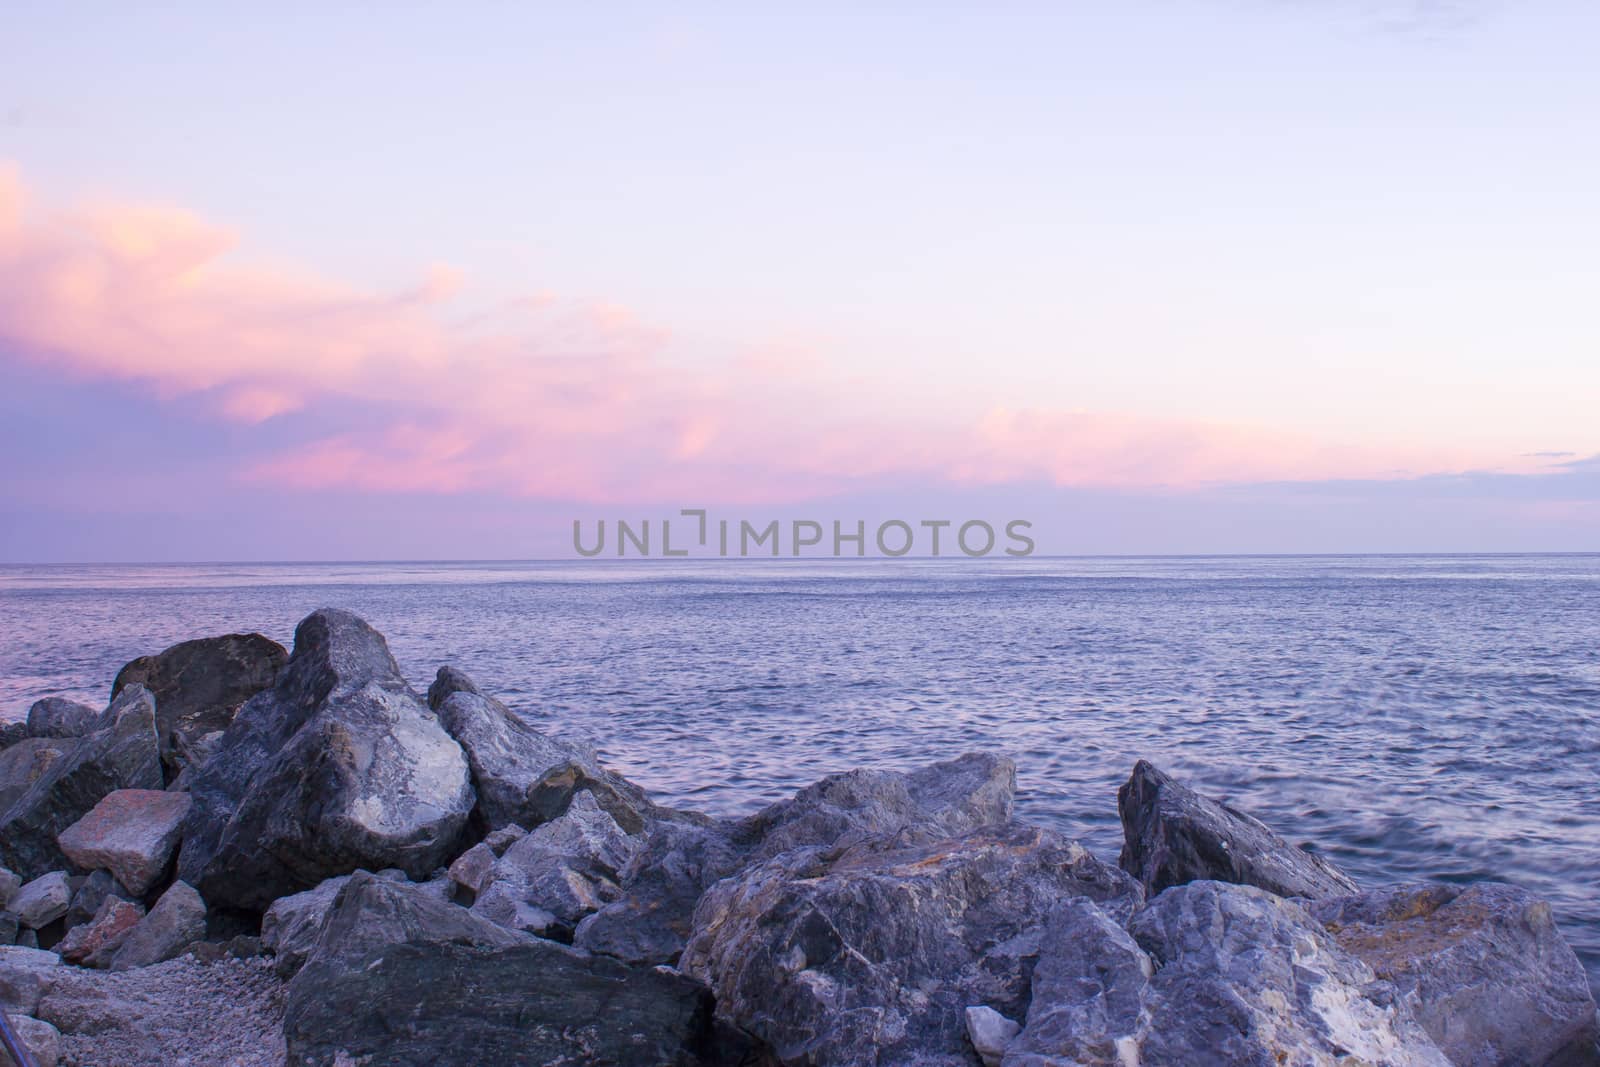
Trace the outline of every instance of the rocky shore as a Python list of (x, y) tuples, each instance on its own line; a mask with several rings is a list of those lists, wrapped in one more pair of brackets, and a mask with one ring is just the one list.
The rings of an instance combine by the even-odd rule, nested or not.
[(406, 683), (380, 634), (349, 612), (324, 609), (299, 624), (292, 654), (259, 634), (197, 639), (131, 662), (118, 675), (105, 710), (48, 697), (0, 738), (0, 1007), (40, 1067), (173, 1065), (794, 1065), (1015, 1067), (1217, 1065), (1598, 1065), (1596, 1006), (1583, 971), (1543, 902), (1508, 884), (1360, 886), (1330, 862), (1140, 761), (1117, 796), (1126, 842), (1115, 864), (1057, 833), (1013, 819), (1016, 768), (1002, 755), (974, 753), (904, 773), (865, 769), (832, 776), (744, 819), (720, 819), (664, 806), (601, 764), (589, 744), (531, 727), (457, 669), (442, 667), (424, 697)]

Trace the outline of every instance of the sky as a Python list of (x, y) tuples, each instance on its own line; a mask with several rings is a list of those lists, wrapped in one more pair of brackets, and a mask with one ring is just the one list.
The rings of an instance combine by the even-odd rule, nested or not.
[(1122, 0), (1112, 3), (705, 5), (276, 5), (252, 14), (203, 4), (12, 6), (0, 48), (0, 562), (573, 557), (571, 524), (709, 508), (735, 518), (1030, 520), (1041, 553), (1600, 551), (1600, 119), (1600, 5), (1546, 0)]

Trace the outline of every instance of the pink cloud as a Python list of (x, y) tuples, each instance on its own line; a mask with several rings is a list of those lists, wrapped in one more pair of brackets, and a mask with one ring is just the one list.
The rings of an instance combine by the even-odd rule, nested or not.
[[(783, 501), (877, 485), (1046, 481), (1065, 486), (1176, 487), (1268, 479), (1381, 476), (1399, 465), (1394, 451), (1349, 449), (1264, 430), (1116, 414), (986, 408), (975, 400), (965, 419), (917, 414), (931, 406), (903, 383), (833, 380), (807, 370), (802, 347), (789, 340), (756, 344), (720, 363), (687, 368), (671, 358), (671, 332), (607, 302), (566, 303), (544, 293), (475, 316), (452, 313), (467, 281), (459, 271), (435, 265), (410, 289), (388, 294), (241, 262), (239, 236), (179, 209), (108, 203), (54, 212), (31, 204), (17, 169), (0, 168), (0, 347), (68, 377), (131, 382), (167, 397), (201, 396), (217, 418), (255, 425), (292, 412), (330, 413), (352, 404), (384, 412), (386, 425), (338, 425), (239, 470), (246, 481), (313, 489), (481, 491), (594, 501), (664, 500)], [(1411, 455), (1405, 462), (1447, 463), (1452, 457)]]

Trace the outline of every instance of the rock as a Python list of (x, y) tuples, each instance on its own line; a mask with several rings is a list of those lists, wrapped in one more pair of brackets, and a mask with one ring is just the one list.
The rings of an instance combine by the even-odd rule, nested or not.
[(33, 1015), (38, 1009), (41, 998), (50, 986), (52, 980), (63, 968), (61, 958), (53, 952), (18, 946), (0, 946), (0, 1009), (12, 1014)]
[(127, 936), (145, 915), (144, 907), (108, 894), (90, 921), (73, 927), (55, 947), (55, 951), (66, 961), (96, 968), (106, 967)]
[(351, 613), (329, 609), (313, 613), (297, 627), (294, 653), (272, 689), (260, 693), (241, 708), (211, 756), (193, 777), (194, 806), (185, 825), (178, 871), (216, 905), (259, 912), (277, 898), (360, 868), (398, 867), (421, 879), (456, 853), (475, 799), (462, 751), (406, 685), (381, 635)]
[(156, 904), (127, 935), (111, 959), (110, 970), (120, 971), (149, 965), (171, 959), (181, 954), (191, 943), (203, 939), (206, 933), (206, 905), (197, 891), (183, 881), (175, 881), (163, 894)]
[(36, 738), (78, 738), (98, 728), (101, 711), (78, 702), (59, 697), (47, 697), (37, 701), (30, 707), (27, 718), (27, 729), (29, 736)]
[(493, 831), (486, 835), (482, 843), (490, 848), (496, 858), (503, 855), (510, 846), (527, 834), (527, 830), (517, 824), (512, 824)]
[(478, 797), (477, 812), (482, 826), (503, 826), (511, 823), (532, 827), (560, 816), (576, 793), (589, 790), (604, 809), (630, 834), (642, 830), (651, 806), (643, 791), (628, 781), (599, 767), (595, 752), (586, 745), (550, 737), (520, 720), (506, 706), (472, 689), (447, 687), (442, 691), (443, 670), (429, 693), (449, 692), (437, 705), (438, 720), (466, 753)]
[(130, 684), (144, 685), (155, 698), (162, 759), (171, 774), (176, 775), (188, 764), (204, 762), (241, 706), (250, 698), (273, 684), (288, 655), (279, 644), (259, 634), (247, 633), (185, 641), (157, 655), (137, 658), (121, 668), (113, 685), (113, 699)]
[(488, 884), (490, 873), (498, 857), (491, 847), (485, 842), (481, 842), (460, 855), (449, 867), (448, 875), (452, 883), (475, 898)]
[(106, 714), (106, 726), (76, 740), (0, 817), (0, 862), (28, 878), (68, 865), (67, 859), (57, 845), (56, 836), (90, 811), (104, 796), (117, 789), (160, 789), (162, 782), (156, 739), (154, 702), (143, 687), (131, 686), (118, 697)]
[(68, 930), (92, 920), (99, 911), (104, 900), (109, 897), (132, 901), (133, 897), (107, 870), (97, 870), (90, 873), (75, 891), (65, 919)]
[(449, 1067), (491, 1063), (640, 1064), (707, 1064), (696, 1053), (710, 1041), (710, 997), (703, 986), (670, 972), (629, 966), (507, 931), (409, 885), (357, 873), (344, 889), (314, 954), (289, 985), (284, 1027), (290, 1062), (301, 1065), (429, 1063)]
[(33, 929), (23, 927), (19, 929), (15, 941), (16, 946), (32, 949), (36, 949), (40, 948), (37, 934)]
[(20, 924), (26, 928), (37, 930), (64, 916), (70, 905), (72, 893), (68, 875), (63, 871), (54, 871), (36, 878), (22, 886), (15, 895), (10, 905), (10, 910), (17, 915)]
[(1195, 880), (1214, 880), (1255, 886), (1286, 897), (1322, 898), (1358, 892), (1357, 884), (1329, 861), (1289, 844), (1259, 821), (1224, 804), (1191, 791), (1142, 759), (1117, 794), (1125, 841), (1119, 864), (1140, 880), (1149, 895)]
[[(48, 1023), (28, 1016), (11, 1017), (10, 1022), (22, 1044), (28, 1051), (33, 1061), (33, 1067), (56, 1067), (60, 1061), (61, 1049), (60, 1033)], [(0, 1047), (0, 1067), (13, 1067), (14, 1062), (4, 1049)]]
[(1520, 888), (1498, 883), (1481, 883), (1470, 886), (1404, 885), (1307, 904), (1311, 914), (1324, 923), (1336, 942), (1404, 994), (1415, 997), (1417, 1017), (1456, 1067), (1483, 1067), (1512, 1063), (1544, 1064), (1563, 1052), (1593, 1047), (1596, 1037), (1596, 1008), (1583, 967), (1556, 927), (1549, 905)]
[(638, 849), (638, 842), (625, 833), (589, 792), (579, 793), (562, 816), (536, 828), (510, 846), (505, 855), (493, 863), (483, 887), (472, 908), (473, 913), (507, 927), (569, 940), (578, 921), (619, 897), (618, 873)]
[(0, 752), (0, 817), (19, 798), (62, 757), (71, 746), (71, 739), (34, 738), (28, 737), (17, 741)]
[(227, 959), (243, 960), (259, 958), (268, 954), (260, 938), (250, 935), (237, 935), (224, 942), (211, 941), (197, 942), (190, 947), (189, 955), (202, 964), (211, 964)]
[(1301, 906), (1257, 888), (1199, 880), (1161, 893), (1134, 916), (1128, 929), (1099, 909), (1067, 901), (1052, 915), (1034, 975), (1027, 1023), (1002, 1060), (1004, 1067), (1053, 1067), (1065, 1063), (1094, 1067), (1183, 1067), (1190, 1064), (1381, 1064), (1385, 1067), (1445, 1067), (1449, 1063), (1389, 984), (1377, 980), (1364, 964), (1343, 952)]
[(1042, 828), (1008, 824), (937, 842), (904, 846), (900, 835), (869, 839), (841, 848), (796, 848), (711, 886), (699, 903), (680, 969), (712, 986), (719, 1014), (771, 1045), (783, 1061), (851, 1065), (912, 1062), (929, 1066), (970, 1064), (965, 1008), (974, 1004), (990, 1005), (1002, 1014), (1021, 1016), (1028, 1003), (1029, 976), (1047, 918), (1060, 898), (1085, 896), (1124, 920), (1142, 900), (1142, 890), (1125, 873), (1096, 859), (1082, 847)]
[(10, 946), (15, 944), (20, 928), (20, 923), (15, 913), (8, 911), (0, 911), (0, 946)]
[(999, 1067), (1006, 1048), (1021, 1030), (1021, 1025), (986, 1006), (969, 1006), (964, 1013), (968, 1037), (985, 1067)]
[(10, 870), (0, 867), (0, 910), (8, 909), (11, 903), (22, 884), (22, 879)]
[(70, 861), (82, 870), (106, 869), (134, 895), (142, 895), (161, 878), (179, 841), (182, 823), (191, 805), (190, 795), (157, 790), (123, 789), (107, 794), (90, 812), (58, 835), (58, 845)]
[(674, 963), (682, 950), (696, 903), (707, 887), (748, 865), (800, 846), (829, 846), (893, 833), (929, 841), (1004, 822), (1011, 816), (1016, 770), (1011, 760), (983, 753), (972, 753), (910, 772), (851, 771), (824, 779), (746, 819), (728, 824), (658, 808), (643, 847), (620, 875), (624, 896), (581, 922), (573, 943), (631, 962)]
[(263, 917), (261, 927), (261, 941), (275, 956), (274, 968), (280, 977), (288, 978), (298, 971), (320, 939), (322, 928), (340, 892), (351, 876), (343, 875), (328, 879), (312, 889), (280, 898), (269, 907)]
[(0, 724), (0, 753), (30, 736), (26, 720), (19, 721), (8, 721)]

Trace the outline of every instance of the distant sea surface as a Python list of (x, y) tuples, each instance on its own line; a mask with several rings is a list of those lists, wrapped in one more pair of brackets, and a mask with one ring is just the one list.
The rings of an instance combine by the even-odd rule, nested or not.
[(907, 767), (982, 747), (1011, 753), (1019, 766), (1019, 815), (1072, 834), (1114, 862), (1121, 840), (1114, 792), (1140, 756), (1256, 814), (1295, 842), (1313, 842), (1361, 881), (1502, 879), (1549, 898), (1593, 979), (1600, 970), (1600, 555), (1563, 556), (1105, 558), (884, 561), (642, 561), (0, 567), (0, 717), (22, 717), (32, 699), (57, 693), (104, 705), (114, 673), (127, 660), (193, 637), (254, 629), (289, 645), (296, 621), (321, 605), (354, 609), (385, 634), (414, 687), (424, 690), (440, 664), (456, 664), (540, 726), (594, 739), (607, 761), (667, 802), (720, 814), (745, 813), (826, 774), (854, 767)]

